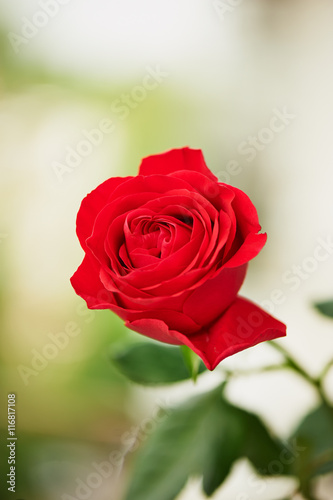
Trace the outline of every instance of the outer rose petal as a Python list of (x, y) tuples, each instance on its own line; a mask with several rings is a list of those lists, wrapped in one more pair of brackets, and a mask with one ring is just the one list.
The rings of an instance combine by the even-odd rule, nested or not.
[(239, 189), (233, 186), (225, 185), (234, 192), (235, 196), (233, 200), (232, 205), (235, 211), (238, 224), (239, 227), (244, 236), (249, 232), (256, 232), (260, 231), (261, 227), (259, 221), (257, 211), (255, 207), (250, 199), (244, 192)]
[(197, 323), (203, 326), (209, 324), (224, 312), (234, 300), (244, 280), (246, 274), (247, 266), (246, 264), (239, 267), (228, 269), (223, 269), (214, 277), (208, 280), (195, 290), (185, 302), (183, 309), (184, 313), (191, 317)]
[(179, 149), (174, 149), (161, 154), (153, 155), (143, 159), (139, 171), (139, 175), (145, 175), (143, 176), (161, 174), (167, 175), (180, 170), (187, 170), (199, 172), (210, 178), (212, 180), (218, 182), (217, 178), (207, 167), (201, 150), (196, 150), (187, 147)]
[(213, 370), (222, 360), (231, 355), (262, 342), (285, 336), (286, 334), (286, 326), (253, 303), (241, 297), (237, 298), (222, 316), (206, 331), (202, 331), (187, 337), (183, 335), (178, 337), (183, 343), (189, 347), (201, 357), (209, 370)]
[(152, 319), (148, 318), (144, 319), (135, 320), (131, 322), (126, 322), (125, 325), (132, 330), (151, 338), (168, 344), (181, 345), (185, 343), (175, 337), (179, 332), (170, 331), (168, 327), (165, 322), (159, 319)]
[(110, 305), (115, 303), (112, 293), (105, 289), (99, 278), (99, 272), (93, 257), (86, 255), (83, 261), (70, 280), (75, 292), (84, 299), (87, 303), (88, 308), (93, 309), (110, 309)]
[(251, 232), (245, 239), (239, 250), (225, 263), (224, 268), (230, 268), (237, 267), (244, 264), (248, 262), (252, 259), (257, 256), (264, 246), (267, 240), (267, 233), (262, 233), (256, 234)]
[(107, 180), (101, 184), (84, 198), (79, 209), (76, 223), (77, 231), (77, 235), (83, 249), (86, 250), (86, 240), (92, 233), (93, 228), (97, 215), (106, 205), (109, 197), (118, 186), (132, 177), (121, 178), (123, 177), (115, 177)]
[(210, 328), (188, 336), (174, 330), (169, 330), (164, 321), (156, 319), (141, 319), (126, 323), (126, 326), (137, 332), (162, 342), (178, 345), (186, 345), (199, 355), (209, 370), (213, 370), (222, 360), (231, 355), (262, 342), (275, 339), (286, 335), (286, 326), (250, 301), (241, 297), (237, 298), (227, 310)]

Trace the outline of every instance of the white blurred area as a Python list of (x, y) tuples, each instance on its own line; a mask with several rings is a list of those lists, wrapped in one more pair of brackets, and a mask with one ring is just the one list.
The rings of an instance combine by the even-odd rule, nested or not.
[[(267, 247), (251, 266), (242, 293), (258, 303), (269, 300), (274, 289), (280, 289), (285, 299), (282, 305), (274, 305), (273, 314), (288, 325), (288, 337), (281, 342), (313, 375), (317, 375), (333, 356), (332, 322), (321, 317), (312, 306), (313, 301), (333, 299), (333, 254), (306, 275), (295, 291), (281, 276), (313, 255), (319, 238), (333, 240), (333, 64), (333, 3), (328, 0), (245, 0), (222, 18), (211, 0), (171, 0), (167, 2), (124, 0), (72, 0), (60, 7), (58, 14), (11, 58), (25, 65), (38, 63), (57, 73), (67, 74), (102, 88), (120, 85), (127, 89), (139, 82), (149, 65), (158, 65), (169, 73), (160, 95), (177, 94), (189, 113), (180, 112), (178, 100), (172, 97), (165, 124), (162, 110), (158, 126), (149, 142), (140, 129), (140, 141), (131, 142), (139, 123), (150, 134), (160, 110), (149, 107), (148, 99), (72, 172), (59, 182), (52, 169), (52, 162), (61, 158), (66, 148), (79, 140), (82, 129), (92, 127), (110, 112), (103, 102), (86, 101), (52, 85), (39, 85), (19, 91), (0, 92), (0, 137), (1, 201), (0, 232), (9, 235), (1, 242), (0, 251), (11, 256), (7, 272), (13, 297), (9, 318), (18, 331), (29, 331), (32, 336), (47, 327), (51, 301), (58, 311), (73, 297), (68, 279), (83, 256), (74, 234), (76, 213), (82, 197), (100, 182), (113, 175), (132, 175), (143, 156), (183, 145), (202, 148), (209, 167), (217, 173), (224, 172), (228, 161), (235, 160), (241, 165), (241, 173), (230, 177), (230, 183), (246, 191), (257, 206), (263, 227), (268, 234)], [(230, 399), (246, 408), (258, 411), (282, 436), (287, 435), (303, 414), (316, 403), (314, 392), (295, 376), (276, 373), (240, 379), (230, 385)], [(276, 108), (285, 109), (296, 117), (262, 149), (251, 163), (238, 150), (239, 144), (266, 128)], [(39, 1), (0, 0), (1, 18), (7, 29), (19, 33), (23, 16), (31, 19), (40, 7)], [(225, 367), (243, 369), (276, 362), (280, 359), (268, 346), (259, 346), (226, 360)], [(245, 485), (252, 471), (241, 463), (230, 482), (212, 497), (217, 500), (260, 498), (251, 489), (237, 489), (237, 484)], [(195, 482), (177, 500), (200, 499), (199, 485)], [(41, 304), (46, 311), (40, 328), (35, 330), (28, 324), (40, 314)], [(274, 500), (279, 489), (272, 483), (260, 500)], [(326, 390), (333, 400), (333, 374)], [(286, 495), (294, 489), (286, 482)], [(322, 500), (330, 499), (323, 487)], [(14, 346), (17, 341), (14, 336), (9, 342)]]

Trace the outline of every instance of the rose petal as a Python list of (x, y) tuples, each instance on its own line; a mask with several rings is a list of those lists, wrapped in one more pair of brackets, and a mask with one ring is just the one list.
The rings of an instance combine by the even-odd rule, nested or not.
[(169, 329), (163, 320), (146, 318), (127, 322), (126, 326), (137, 332), (162, 342), (178, 345), (183, 344), (188, 346), (201, 357), (209, 370), (213, 370), (222, 360), (231, 355), (262, 342), (275, 339), (286, 335), (286, 326), (253, 303), (239, 296), (225, 313), (212, 325), (208, 331), (201, 331), (188, 336), (176, 330)]
[(179, 170), (187, 170), (199, 172), (211, 179), (217, 181), (217, 179), (207, 167), (201, 150), (196, 150), (187, 147), (179, 149), (174, 149), (161, 154), (153, 155), (143, 159), (138, 174), (147, 176), (156, 174), (157, 173), (166, 175)]
[[(200, 194), (195, 191), (190, 191), (186, 189), (174, 189), (167, 192), (147, 202), (146, 206), (158, 213), (164, 213), (166, 207), (173, 205), (178, 206), (178, 214), (182, 215), (180, 208), (184, 207), (186, 209), (196, 209), (200, 213), (207, 213), (209, 218), (212, 220), (217, 212), (216, 208), (205, 200)], [(185, 212), (184, 217), (186, 218)]]
[(87, 303), (88, 308), (93, 309), (109, 309), (111, 304), (116, 303), (113, 294), (104, 287), (99, 278), (98, 266), (92, 256), (86, 255), (83, 261), (70, 280), (75, 292), (84, 299)]
[(136, 288), (127, 283), (123, 278), (109, 272), (103, 268), (101, 268), (99, 274), (101, 282), (107, 290), (116, 293), (120, 293), (133, 299), (141, 298), (149, 300), (152, 296), (148, 293), (142, 290), (143, 289)]
[[(153, 252), (143, 248), (139, 248), (134, 250), (133, 250), (130, 255), (131, 261), (132, 263), (134, 268), (142, 268), (150, 266), (155, 264), (156, 265), (160, 262), (160, 258), (156, 255), (151, 254)], [(154, 253), (159, 254), (159, 250), (155, 248), (156, 252)]]
[(203, 260), (198, 264), (201, 266), (207, 265), (210, 262), (215, 262), (220, 264), (219, 252), (220, 254), (224, 253), (224, 247), (229, 237), (231, 229), (231, 222), (229, 216), (225, 213), (221, 211), (216, 219), (214, 223), (213, 232), (210, 243), (205, 254)]
[[(169, 340), (164, 340), (164, 342), (176, 344), (182, 343), (176, 337), (175, 329), (180, 330), (186, 335), (193, 335), (200, 329), (200, 325), (197, 325), (192, 319), (177, 311), (163, 310), (151, 310), (153, 311), (143, 312), (134, 311), (132, 318), (126, 322), (126, 326), (147, 336), (160, 340), (160, 339), (152, 336), (151, 328), (153, 324), (151, 321), (155, 321), (154, 332), (161, 330), (169, 336)], [(126, 309), (125, 313), (130, 316), (130, 311)]]
[(126, 321), (125, 326), (136, 332), (151, 338), (155, 340), (163, 342), (169, 344), (177, 345), (181, 345), (183, 342), (175, 338), (164, 321), (157, 319), (146, 318), (132, 321)]
[(86, 240), (92, 233), (95, 220), (99, 212), (103, 209), (107, 202), (110, 195), (118, 186), (132, 178), (133, 177), (128, 177), (124, 178), (120, 177), (115, 177), (109, 179), (101, 184), (84, 198), (81, 204), (77, 217), (76, 223), (77, 231), (77, 235), (83, 249), (86, 250)]
[(250, 199), (244, 192), (239, 189), (232, 186), (227, 187), (234, 192), (235, 196), (232, 202), (232, 206), (235, 212), (237, 221), (237, 226), (240, 230), (244, 238), (249, 232), (258, 233), (261, 229), (259, 222), (257, 211), (255, 207)]
[(265, 233), (256, 234), (250, 233), (245, 239), (239, 250), (235, 253), (231, 259), (227, 261), (224, 265), (225, 268), (230, 268), (237, 267), (246, 263), (258, 255), (258, 254), (264, 246), (267, 240), (267, 234)]
[[(127, 211), (134, 210), (140, 202), (144, 204), (148, 200), (154, 195), (151, 193), (138, 193), (136, 197), (130, 196), (120, 199), (117, 203), (107, 204), (99, 213), (96, 218), (93, 229), (92, 235), (87, 239), (86, 244), (88, 250), (91, 250), (94, 255), (104, 266), (108, 267), (109, 259), (105, 247), (110, 246), (112, 241), (112, 248), (116, 247), (116, 254), (124, 240), (123, 225), (123, 220), (125, 220)], [(112, 233), (110, 228), (112, 224), (117, 224), (117, 232), (113, 233), (113, 238), (108, 238), (108, 234)], [(119, 220), (121, 220), (120, 226), (119, 224)]]
[(154, 296), (175, 296), (184, 295), (185, 292), (188, 292), (198, 287), (210, 277), (214, 275), (216, 271), (215, 267), (210, 268), (204, 267), (206, 268), (193, 269), (190, 271), (175, 277), (171, 279), (168, 279), (151, 287), (147, 288), (147, 292)]
[(173, 190), (183, 189), (187, 192), (195, 192), (195, 189), (187, 182), (179, 178), (175, 178), (170, 176), (160, 175), (159, 171), (155, 171), (154, 174), (147, 176), (139, 175), (135, 177), (128, 178), (128, 181), (118, 185), (118, 186), (110, 195), (108, 199), (108, 204), (125, 196), (136, 195), (140, 193), (159, 193), (163, 195)]
[(184, 313), (191, 317), (195, 322), (203, 326), (209, 324), (224, 312), (234, 300), (244, 280), (246, 274), (247, 266), (245, 263), (243, 266), (231, 269), (221, 269), (217, 275), (203, 283), (200, 287), (196, 288), (186, 301), (183, 308)]
[(170, 176), (185, 181), (203, 197), (206, 202), (214, 206), (218, 211), (223, 210), (228, 212), (228, 210), (232, 202), (235, 197), (235, 193), (225, 184), (217, 182), (216, 177), (214, 180), (201, 173), (187, 170), (173, 172)]
[(207, 330), (194, 334), (189, 337), (176, 335), (176, 337), (189, 347), (201, 357), (209, 370), (213, 370), (223, 359), (235, 353), (256, 345), (261, 342), (278, 338), (286, 335), (286, 326), (253, 303), (244, 298), (238, 297), (221, 317)]
[(189, 266), (189, 262), (192, 262), (195, 257), (198, 253), (204, 237), (206, 233), (202, 230), (189, 242), (181, 248), (163, 260), (159, 259), (159, 263), (140, 269), (141, 268), (135, 269), (122, 278), (126, 281), (136, 287), (140, 286), (141, 289), (146, 290), (169, 279), (177, 276), (184, 272)]

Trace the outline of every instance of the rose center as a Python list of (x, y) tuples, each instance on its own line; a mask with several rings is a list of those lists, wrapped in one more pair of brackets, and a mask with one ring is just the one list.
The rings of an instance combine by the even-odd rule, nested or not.
[(123, 264), (127, 269), (144, 267), (157, 262), (158, 259), (164, 259), (179, 249), (191, 240), (192, 228), (192, 218), (170, 216), (166, 215), (153, 216), (141, 215), (132, 220), (130, 223), (125, 225), (124, 234), (125, 240), (119, 251), (119, 256)]

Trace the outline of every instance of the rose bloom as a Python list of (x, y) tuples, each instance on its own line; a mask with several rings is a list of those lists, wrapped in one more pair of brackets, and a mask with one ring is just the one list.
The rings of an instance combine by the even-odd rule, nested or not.
[(84, 299), (90, 309), (110, 309), (123, 319), (127, 327), (153, 339), (170, 344), (186, 345), (199, 355), (211, 371), (227, 356), (264, 341), (284, 336), (287, 330), (284, 325), (254, 304), (237, 295), (246, 274), (248, 262), (258, 254), (266, 242), (266, 234), (261, 234), (256, 209), (246, 194), (234, 187), (219, 182), (206, 165), (201, 150), (182, 148), (143, 159), (137, 177), (111, 177), (84, 198), (77, 216), (77, 234), (85, 254), (83, 262), (70, 280), (76, 292)]

